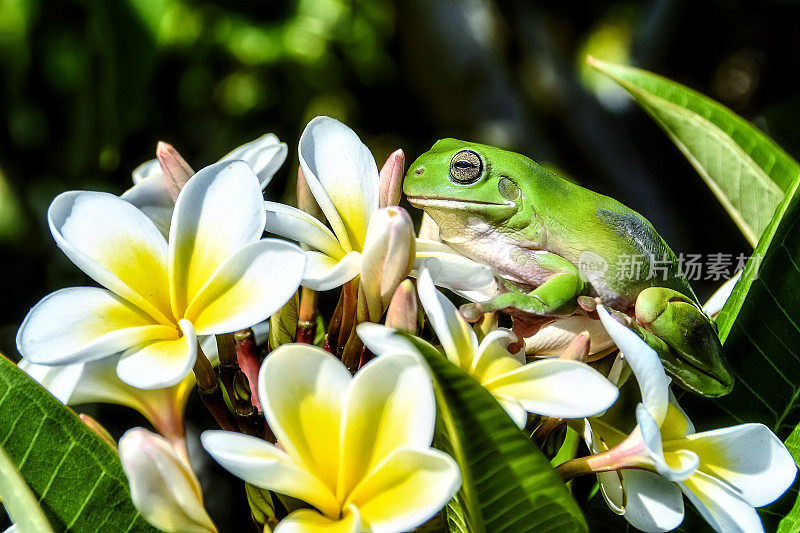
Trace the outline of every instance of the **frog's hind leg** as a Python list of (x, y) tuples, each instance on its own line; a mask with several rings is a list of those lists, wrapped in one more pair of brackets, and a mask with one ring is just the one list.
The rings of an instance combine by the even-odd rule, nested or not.
[(714, 397), (726, 394), (733, 388), (733, 378), (724, 355), (713, 321), (705, 315), (696, 303), (677, 291), (661, 287), (652, 287), (640, 292), (635, 307), (635, 319), (637, 324), (645, 330), (644, 339), (658, 352), (666, 371), (683, 387), (704, 396)]
[(576, 299), (587, 287), (578, 274), (570, 272), (556, 274), (530, 293), (525, 293), (508, 283), (503, 283), (504, 289), (508, 291), (498, 295), (486, 302), (465, 304), (460, 307), (460, 311), (468, 321), (478, 320), (483, 313), (511, 308), (531, 315), (544, 316), (567, 316), (573, 314), (578, 307)]

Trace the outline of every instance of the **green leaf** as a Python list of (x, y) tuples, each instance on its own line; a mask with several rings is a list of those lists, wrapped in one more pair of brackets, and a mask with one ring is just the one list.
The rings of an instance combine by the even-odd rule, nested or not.
[(446, 510), (450, 531), (462, 533), (539, 532), (586, 532), (587, 528), (583, 515), (569, 492), (544, 455), (517, 427), (489, 392), (476, 381), (446, 359), (431, 345), (413, 336), (401, 333), (417, 347), (431, 369), (437, 401), (437, 429), (436, 446), (452, 456), (461, 467), (463, 485)]
[(0, 443), (16, 469), (25, 480), (50, 523), (56, 531), (85, 532), (156, 532), (135, 509), (131, 500), (126, 478), (117, 455), (102, 439), (91, 431), (71, 410), (64, 406), (37, 383), (4, 357), (0, 356)]
[(254, 522), (265, 532), (271, 532), (278, 523), (276, 517), (275, 504), (271, 493), (267, 490), (245, 482), (244, 485), (248, 503), (251, 510), (251, 516)]
[(294, 342), (298, 324), (300, 292), (298, 290), (281, 309), (270, 317), (269, 342), (270, 349), (273, 350), (284, 344)]
[(14, 464), (2, 448), (0, 446), (0, 498), (9, 516), (20, 531), (28, 531), (42, 533), (54, 533), (35, 497), (16, 468)]
[(751, 124), (720, 104), (678, 83), (640, 69), (603, 62), (590, 57), (586, 60), (595, 68), (624, 87), (664, 130), (692, 164), (723, 205), (750, 243), (755, 246), (760, 236), (771, 220), (773, 212), (800, 173), (800, 165), (773, 141)]
[[(769, 426), (777, 436), (785, 441), (796, 432), (800, 417), (800, 309), (797, 304), (800, 299), (800, 180), (796, 179), (775, 212), (774, 218), (767, 228), (718, 319), (719, 333), (735, 379), (733, 392), (712, 402), (687, 395), (680, 400), (691, 418), (694, 412), (703, 415), (694, 421), (699, 431), (749, 422), (759, 422)], [(760, 512), (767, 530), (774, 530), (797, 494), (797, 482), (791, 492)]]
[[(800, 531), (800, 498), (796, 497), (793, 507), (785, 517), (779, 522), (778, 533), (795, 533)], [(800, 459), (800, 425), (797, 425), (785, 442), (788, 449), (794, 458), (797, 464)]]

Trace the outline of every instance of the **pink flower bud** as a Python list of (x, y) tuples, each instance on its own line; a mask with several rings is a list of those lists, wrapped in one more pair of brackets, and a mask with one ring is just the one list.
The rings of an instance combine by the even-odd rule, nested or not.
[(415, 287), (410, 279), (406, 279), (397, 288), (390, 302), (385, 321), (386, 326), (414, 334), (417, 333), (418, 304)]
[(380, 209), (371, 217), (365, 240), (361, 278), (361, 288), (359, 296), (359, 322), (367, 320), (375, 322), (379, 320), (398, 286), (410, 273), (415, 257), (415, 242), (413, 224), (407, 212), (399, 206), (391, 206)]
[(189, 531), (196, 532), (218, 532), (204, 508), (201, 488), (195, 475), (187, 463), (163, 437), (142, 428), (134, 428), (125, 433), (120, 440), (119, 449), (121, 462), (130, 484), (130, 491), (135, 507), (149, 523), (162, 530), (169, 532)]
[(165, 181), (167, 189), (173, 201), (176, 201), (178, 194), (190, 177), (194, 175), (194, 171), (171, 144), (159, 140), (157, 147), (156, 156), (160, 165)]
[(401, 197), (405, 163), (405, 157), (402, 150), (398, 149), (390, 155), (380, 171), (380, 184), (379, 203), (380, 207), (384, 207), (398, 205)]

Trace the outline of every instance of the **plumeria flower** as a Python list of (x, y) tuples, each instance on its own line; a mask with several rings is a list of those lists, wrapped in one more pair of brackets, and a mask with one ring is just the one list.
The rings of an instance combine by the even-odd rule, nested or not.
[[(135, 169), (132, 174), (134, 185), (120, 197), (141, 209), (155, 224), (167, 238), (178, 192), (188, 178), (195, 173), (172, 146), (166, 143), (160, 142), (157, 148), (157, 158), (146, 162)], [(282, 143), (273, 133), (269, 133), (237, 148), (222, 158), (219, 162), (230, 162), (241, 159), (249, 165), (258, 178), (262, 191), (285, 160), (288, 152), (287, 144)], [(177, 167), (178, 172), (169, 172)]]
[(274, 532), (388, 532), (409, 531), (428, 520), (446, 504), (460, 486), (460, 473), (454, 459), (430, 447), (435, 423), (435, 403), (431, 380), (424, 364), (411, 354), (395, 354), (370, 361), (353, 377), (341, 361), (319, 348), (301, 344), (286, 344), (268, 355), (259, 373), (259, 394), (267, 421), (278, 440), (279, 447), (252, 436), (223, 431), (208, 431), (202, 434), (203, 447), (225, 468), (248, 483), (302, 500), (315, 508), (295, 511), (279, 523)]
[[(361, 274), (365, 257), (371, 255), (367, 238), (368, 229), (379, 209), (397, 201), (403, 173), (398, 152), (393, 153), (380, 173), (370, 151), (350, 128), (330, 117), (316, 117), (305, 128), (299, 143), (299, 162), (308, 186), (330, 225), (331, 230), (321, 221), (299, 209), (274, 202), (266, 202), (267, 220), (266, 231), (304, 243), (314, 249), (307, 252), (308, 264), (304, 285), (315, 290), (330, 290), (343, 284)], [(449, 276), (449, 283), (459, 287), (483, 286), (494, 280), (489, 268), (470, 261), (450, 250), (448, 254), (440, 250), (436, 258), (443, 264), (441, 271)], [(418, 263), (427, 257), (418, 251), (415, 256)]]
[[(418, 281), (419, 299), (448, 359), (477, 380), (496, 398), (519, 427), (524, 427), (528, 412), (557, 418), (581, 418), (602, 412), (615, 402), (618, 394), (618, 389), (590, 366), (576, 361), (549, 359), (526, 364), (524, 352), (511, 353), (507, 348), (518, 340), (511, 331), (502, 328), (490, 331), (479, 344), (476, 334), (453, 304), (435, 288), (430, 274), (423, 268)], [(390, 328), (372, 324), (359, 325), (358, 332), (367, 347), (376, 354), (397, 350), (413, 350), (412, 344), (393, 334)]]
[(87, 287), (66, 288), (48, 295), (29, 312), (17, 334), (17, 347), (24, 358), (35, 364), (60, 365), (98, 360), (122, 352), (115, 370), (123, 382), (141, 389), (161, 388), (179, 384), (191, 370), (197, 357), (197, 336), (227, 333), (254, 325), (281, 307), (299, 286), (305, 264), (301, 249), (291, 243), (269, 239), (261, 240), (265, 221), (259, 182), (246, 163), (233, 162), (210, 165), (193, 176), (177, 197), (168, 243), (150, 219), (131, 204), (107, 193), (73, 191), (61, 194), (52, 203), (48, 213), (50, 228), (58, 245), (73, 262), (105, 288)]
[(173, 533), (216, 533), (217, 529), (204, 508), (201, 487), (186, 458), (179, 456), (165, 439), (142, 428), (134, 428), (124, 433), (119, 443), (119, 453), (122, 466), (129, 480), (131, 497), (136, 508), (149, 523), (163, 531)]
[[(191, 372), (180, 383), (168, 387), (153, 389), (138, 389), (120, 380), (116, 371), (119, 355), (90, 362), (55, 366), (32, 364), (24, 359), (19, 363), (19, 367), (33, 377), (65, 405), (77, 405), (89, 403), (109, 403), (127, 406), (136, 410), (148, 419), (155, 429), (174, 445), (180, 447), (184, 447), (184, 414), (186, 404), (196, 382), (194, 376)], [(208, 337), (203, 347), (214, 343), (214, 337)]]
[(797, 469), (793, 459), (783, 443), (763, 424), (746, 424), (698, 433), (669, 390), (669, 381), (655, 351), (629, 329), (612, 318), (602, 306), (597, 309), (605, 327), (620, 348), (638, 382), (642, 401), (636, 408), (636, 426), (628, 436), (604, 419), (590, 420), (586, 435), (588, 445), (597, 455), (584, 459), (592, 471), (626, 469), (598, 474), (604, 496), (613, 510), (623, 515), (634, 526), (644, 531), (668, 531), (678, 526), (683, 520), (682, 491), (716, 532), (764, 531), (755, 509), (773, 502), (792, 485)]

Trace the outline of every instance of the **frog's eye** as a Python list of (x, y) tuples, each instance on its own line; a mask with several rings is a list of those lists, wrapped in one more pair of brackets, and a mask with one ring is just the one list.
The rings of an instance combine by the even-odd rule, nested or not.
[(452, 180), (459, 184), (469, 184), (473, 183), (479, 179), (483, 171), (483, 164), (479, 155), (475, 152), (471, 150), (461, 150), (451, 159), (449, 173)]

